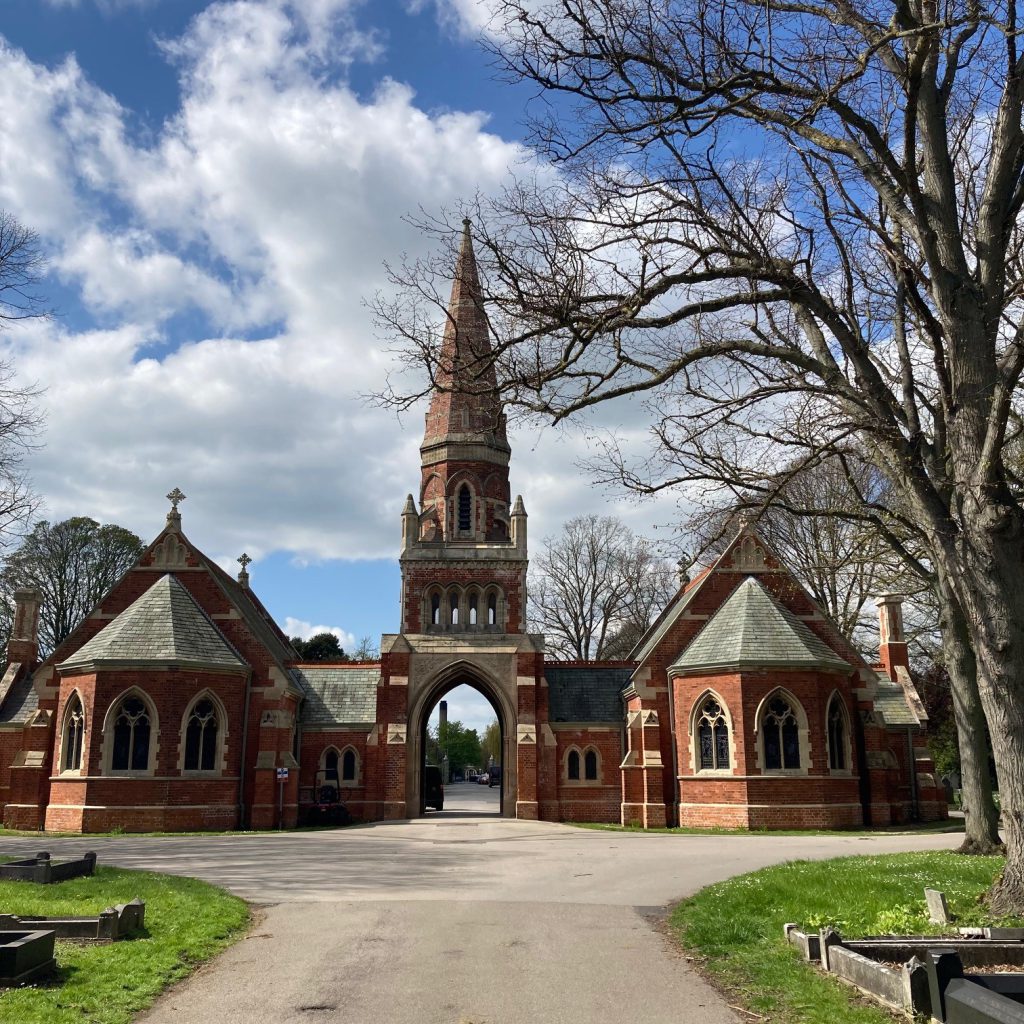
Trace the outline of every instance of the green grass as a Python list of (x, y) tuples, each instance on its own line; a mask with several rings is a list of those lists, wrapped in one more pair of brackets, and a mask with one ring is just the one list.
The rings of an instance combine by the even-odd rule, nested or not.
[(146, 902), (146, 928), (135, 937), (107, 945), (80, 945), (58, 941), (55, 953), (59, 971), (52, 979), (19, 989), (0, 990), (0, 1021), (28, 1024), (126, 1024), (134, 1014), (150, 1005), (161, 991), (240, 937), (250, 915), (245, 902), (212, 885), (196, 880), (152, 873), (100, 867), (94, 876), (46, 886), (23, 882), (0, 881), (0, 907), (6, 912), (24, 915), (87, 915), (138, 896)]
[(569, 822), (572, 826), (585, 829), (648, 834), (668, 834), (690, 836), (841, 836), (851, 837), (874, 836), (881, 834), (952, 834), (964, 832), (964, 821), (959, 819), (911, 825), (888, 826), (871, 829), (816, 830), (738, 829), (719, 827), (698, 828), (694, 827), (667, 827), (646, 829), (636, 825), (625, 826), (605, 823)]
[(892, 1024), (892, 1016), (804, 962), (783, 937), (783, 925), (791, 921), (810, 931), (831, 924), (847, 938), (886, 933), (937, 934), (943, 929), (928, 922), (923, 893), (926, 886), (944, 891), (960, 926), (993, 923), (979, 900), (1003, 865), (1001, 857), (967, 857), (944, 851), (940, 852), (840, 858), (817, 862), (799, 861), (771, 867), (706, 888), (674, 909), (669, 924), (683, 945), (702, 959), (704, 972), (729, 995), (729, 1001), (782, 1024)]

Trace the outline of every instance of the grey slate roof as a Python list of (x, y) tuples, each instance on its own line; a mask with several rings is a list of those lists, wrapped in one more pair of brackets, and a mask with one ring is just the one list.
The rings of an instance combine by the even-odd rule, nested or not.
[(903, 687), (879, 674), (879, 684), (873, 696), (874, 709), (881, 714), (886, 725), (921, 725), (918, 716), (914, 715), (907, 704), (906, 697)]
[(170, 573), (161, 577), (141, 596), (59, 666), (63, 668), (96, 663), (162, 663), (232, 669), (245, 668), (244, 661), (180, 582)]
[(624, 714), (621, 693), (632, 677), (633, 667), (597, 664), (584, 666), (548, 664), (543, 667), (549, 693), (549, 719), (553, 722), (604, 722), (622, 724)]
[[(38, 708), (38, 695), (32, 683), (31, 673), (25, 673), (16, 679), (4, 696), (0, 708), (0, 724), (7, 724), (14, 723), (23, 724), (31, 720)], [(15, 669), (19, 666), (10, 666)]]
[(306, 665), (290, 671), (305, 695), (301, 713), (301, 724), (307, 728), (326, 728), (344, 725), (373, 727), (377, 720), (377, 688), (381, 678), (380, 665), (352, 667), (326, 665), (322, 667)]
[(671, 668), (690, 670), (733, 667), (767, 668), (777, 667), (849, 669), (849, 665), (810, 630), (808, 626), (775, 600), (754, 576), (746, 578), (706, 624)]

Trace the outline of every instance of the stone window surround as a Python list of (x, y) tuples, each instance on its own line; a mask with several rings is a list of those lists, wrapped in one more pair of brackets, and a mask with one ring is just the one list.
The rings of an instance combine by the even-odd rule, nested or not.
[[(592, 788), (603, 785), (603, 768), (600, 750), (592, 744), (582, 747), (575, 743), (567, 747), (562, 757), (561, 785), (568, 787)], [(596, 779), (585, 779), (585, 761), (587, 752), (595, 753), (597, 765)], [(581, 778), (577, 779), (570, 779), (568, 768), (569, 757), (572, 752), (576, 752), (579, 756)]]
[[(66, 700), (62, 713), (62, 723), (58, 738), (58, 774), (68, 776), (80, 776), (83, 764), (87, 761), (88, 750), (85, 741), (85, 736), (88, 723), (85, 712), (85, 706), (80, 690), (76, 687), (71, 690)], [(65, 757), (66, 739), (70, 713), (76, 700), (81, 711), (82, 717), (82, 750), (79, 765), (75, 768), (68, 768), (65, 763)]]
[[(352, 789), (359, 788), (363, 785), (362, 776), (362, 760), (355, 746), (349, 743), (339, 750), (334, 744), (330, 744), (321, 751), (319, 762), (319, 771), (326, 771), (326, 762), (328, 753), (332, 751), (338, 755), (338, 784), (340, 789)], [(343, 776), (344, 755), (349, 751), (353, 752), (355, 763), (355, 774), (353, 779), (344, 781)]]
[[(853, 773), (853, 757), (851, 723), (849, 711), (841, 693), (838, 689), (834, 689), (825, 705), (825, 725), (824, 729), (826, 756), (826, 762), (829, 767), (829, 774), (838, 777), (851, 777)], [(845, 749), (845, 768), (831, 768), (831, 751), (829, 741), (830, 732), (829, 727), (829, 720), (834, 700), (838, 701), (842, 710), (844, 730), (843, 738)]]
[[(222, 776), (227, 769), (227, 759), (228, 719), (223, 703), (214, 691), (204, 688), (190, 700), (181, 721), (177, 767), (182, 777), (213, 778)], [(216, 740), (217, 750), (215, 758), (216, 767), (212, 770), (194, 769), (185, 770), (184, 765), (187, 726), (193, 710), (198, 702), (206, 698), (214, 704), (217, 718), (217, 736)]]
[[(755, 749), (758, 769), (763, 776), (805, 776), (809, 774), (812, 757), (812, 751), (807, 714), (802, 704), (791, 691), (782, 686), (777, 686), (765, 695), (759, 703), (755, 715)], [(800, 756), (800, 767), (771, 769), (765, 768), (765, 754), (761, 724), (769, 703), (778, 697), (786, 701), (791, 707), (797, 720), (797, 731)]]
[[(159, 720), (155, 704), (146, 692), (139, 687), (133, 685), (124, 690), (110, 702), (103, 725), (100, 758), (100, 774), (105, 777), (116, 778), (145, 778), (153, 776), (158, 762), (160, 733)], [(128, 769), (115, 771), (110, 767), (113, 750), (113, 728), (118, 713), (123, 702), (133, 696), (141, 700), (146, 706), (150, 722), (150, 732), (149, 755), (147, 768), (143, 770)]]
[[(735, 773), (736, 767), (735, 733), (733, 720), (727, 703), (716, 690), (708, 688), (700, 693), (691, 708), (688, 734), (690, 745), (690, 762), (694, 775), (709, 776), (731, 776)], [(700, 768), (700, 751), (697, 730), (703, 705), (709, 697), (714, 699), (722, 710), (728, 732), (729, 768)]]

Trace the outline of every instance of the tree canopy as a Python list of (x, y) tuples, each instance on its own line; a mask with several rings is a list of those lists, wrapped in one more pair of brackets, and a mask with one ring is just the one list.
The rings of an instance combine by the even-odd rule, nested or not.
[(3, 559), (0, 582), (8, 617), (5, 631), (9, 632), (14, 590), (28, 587), (42, 594), (39, 625), (40, 652), (44, 657), (79, 625), (120, 578), (138, 559), (144, 549), (142, 540), (128, 529), (114, 524), (101, 525), (89, 517), (75, 517), (56, 523), (38, 522), (24, 538), (21, 544)]

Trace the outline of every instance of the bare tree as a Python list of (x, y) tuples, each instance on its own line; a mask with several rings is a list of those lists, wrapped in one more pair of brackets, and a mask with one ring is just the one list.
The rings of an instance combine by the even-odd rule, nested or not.
[(37, 233), (22, 224), (8, 211), (0, 210), (0, 329), (20, 320), (49, 316), (42, 295), (37, 289), (48, 265)]
[[(854, 438), (897, 493), (903, 528), (919, 543), (942, 587), (963, 610), (998, 769), (1007, 842), (1007, 866), (988, 897), (996, 913), (1024, 911), (1024, 590), (1024, 521), (1019, 480), (1003, 451), (1022, 429), (1015, 401), (1024, 367), (1024, 267), (1020, 213), (1024, 197), (1024, 68), (1014, 0), (995, 6), (957, 0), (900, 0), (879, 5), (862, 0), (726, 0), (711, 6), (700, 0), (497, 0), (495, 56), (508, 74), (575, 101), (571, 114), (553, 103), (535, 125), (536, 144), (560, 163), (561, 176), (520, 185), (479, 214), (476, 234), (492, 318), (498, 384), (509, 404), (559, 420), (616, 397), (648, 391), (671, 415), (677, 449), (691, 453), (676, 482), (707, 486), (717, 481), (716, 461), (725, 450), (753, 487), (777, 488), (777, 467), (808, 465)], [(437, 354), (418, 305), (380, 310), (432, 376)], [(429, 301), (434, 288), (416, 271), (406, 278)]]
[(532, 627), (545, 634), (549, 651), (558, 656), (579, 660), (604, 660), (625, 657), (655, 615), (667, 602), (673, 591), (671, 570), (656, 554), (648, 541), (633, 534), (618, 518), (589, 515), (571, 519), (558, 536), (545, 538), (542, 550), (532, 564), (530, 584)]
[(0, 570), (0, 592), (7, 607), (11, 607), (14, 590), (25, 587), (38, 590), (43, 598), (40, 611), (39, 632), (40, 651), (44, 656), (54, 650), (93, 609), (118, 580), (137, 560), (145, 548), (140, 538), (125, 528), (113, 524), (101, 525), (88, 517), (76, 517), (54, 524), (43, 521), (36, 524), (17, 549), (7, 555)]

